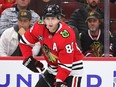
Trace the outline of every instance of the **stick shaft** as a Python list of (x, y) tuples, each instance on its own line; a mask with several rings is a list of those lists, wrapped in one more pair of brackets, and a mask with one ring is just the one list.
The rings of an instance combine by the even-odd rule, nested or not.
[(40, 69), (38, 68), (37, 68), (42, 77), (49, 87), (52, 87), (48, 81), (46, 79), (44, 75)]

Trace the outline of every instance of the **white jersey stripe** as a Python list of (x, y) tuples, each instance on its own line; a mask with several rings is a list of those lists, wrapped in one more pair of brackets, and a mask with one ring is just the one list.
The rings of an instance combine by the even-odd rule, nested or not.
[[(34, 44), (32, 44), (29, 42), (27, 40), (24, 35), (22, 35), (22, 39), (26, 42), (25, 43), (31, 46), (34, 46)], [(24, 43), (22, 41), (19, 42)]]

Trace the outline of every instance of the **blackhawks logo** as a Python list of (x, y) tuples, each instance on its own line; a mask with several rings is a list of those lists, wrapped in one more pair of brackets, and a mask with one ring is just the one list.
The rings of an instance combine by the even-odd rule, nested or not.
[(39, 19), (38, 24), (44, 24), (44, 23), (41, 19), (40, 21)]
[(100, 42), (96, 41), (92, 43), (91, 46), (91, 47), (93, 51), (93, 55), (96, 56), (100, 57), (102, 55), (103, 51), (103, 46)]
[(27, 16), (27, 13), (22, 11), (20, 15), (23, 16)]
[(69, 33), (67, 30), (64, 30), (59, 33), (61, 34), (63, 38), (65, 38), (69, 37), (70, 34)]
[(52, 53), (51, 52), (51, 51), (45, 43), (42, 47), (43, 50), (47, 58), (48, 58), (51, 63), (57, 62), (56, 61), (58, 57)]

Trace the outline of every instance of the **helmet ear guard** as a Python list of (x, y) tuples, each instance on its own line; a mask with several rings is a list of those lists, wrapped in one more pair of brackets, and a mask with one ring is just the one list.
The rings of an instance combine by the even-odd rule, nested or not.
[(52, 4), (54, 5), (47, 5), (43, 12), (43, 18), (48, 17), (58, 17), (58, 19), (60, 15), (61, 17), (62, 11), (58, 5)]

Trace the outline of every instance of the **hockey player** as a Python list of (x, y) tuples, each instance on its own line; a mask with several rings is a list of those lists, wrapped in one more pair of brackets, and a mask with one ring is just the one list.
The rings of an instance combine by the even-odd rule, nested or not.
[[(62, 14), (61, 10), (58, 5), (49, 5), (44, 9), (44, 13), (43, 18), (44, 24), (40, 24), (42, 23), (39, 21), (38, 22), (34, 24), (34, 26), (23, 35), (21, 40), (20, 42), (20, 46), (23, 54), (26, 59), (25, 59), (23, 63), (26, 67), (35, 72), (38, 72), (38, 69), (36, 68), (40, 68), (42, 71), (44, 68), (43, 64), (39, 61), (32, 57), (31, 45), (32, 45), (37, 42), (40, 41), (40, 42), (42, 46), (43, 54), (48, 64), (48, 67), (44, 73), (45, 78), (40, 78), (35, 87), (49, 87), (47, 83), (50, 83), (51, 87), (80, 87), (81, 85), (82, 74), (83, 68), (83, 55), (80, 51), (76, 43), (76, 40), (74, 31), (68, 25), (63, 22), (60, 21), (61, 15)], [(47, 82), (45, 81), (46, 78)]]

